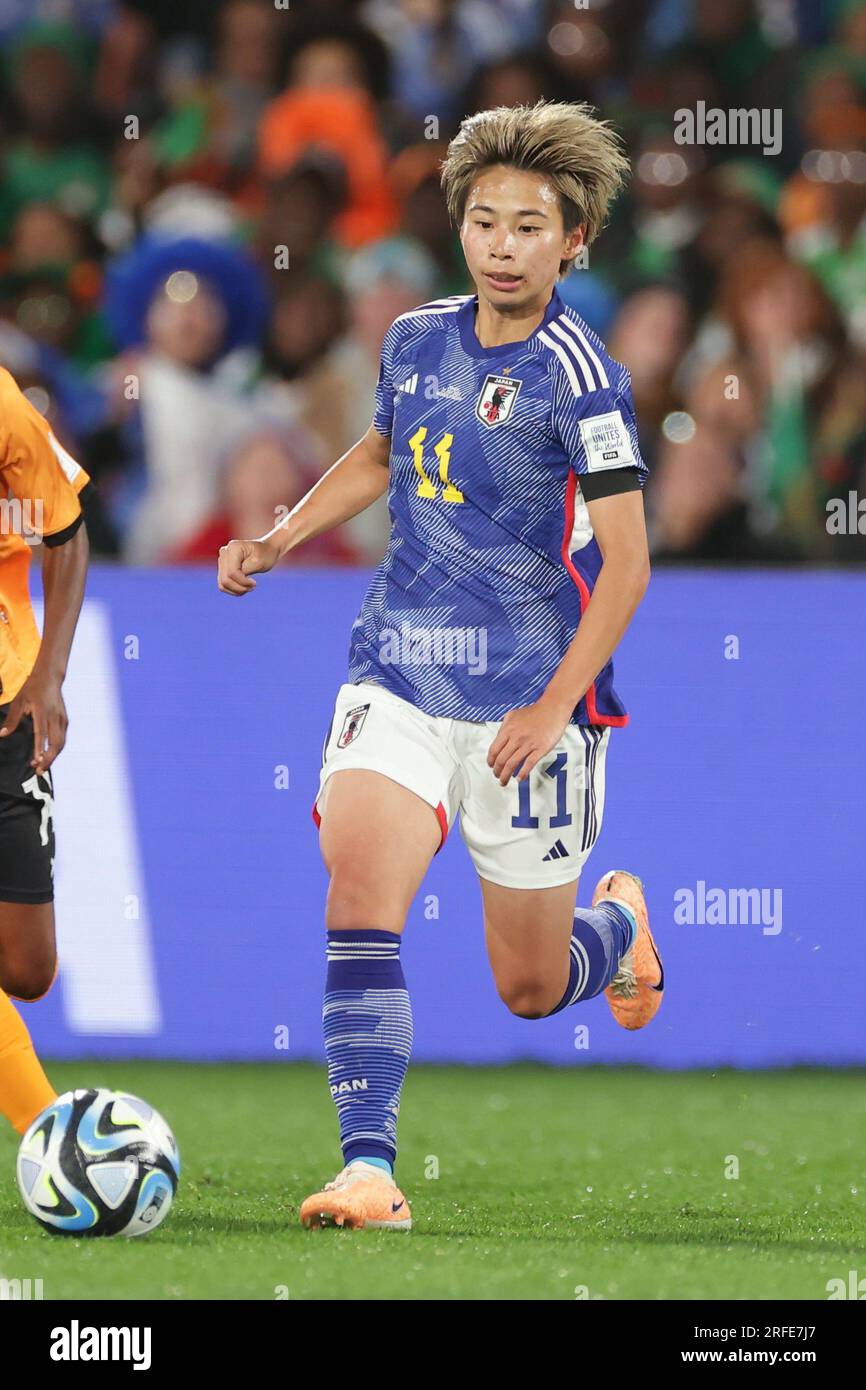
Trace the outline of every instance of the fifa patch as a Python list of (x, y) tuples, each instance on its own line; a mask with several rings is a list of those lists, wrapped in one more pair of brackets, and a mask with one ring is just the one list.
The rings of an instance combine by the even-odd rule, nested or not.
[(349, 711), (345, 717), (338, 741), (338, 748), (346, 748), (355, 741), (359, 735), (370, 707), (369, 703)]
[(475, 410), (476, 417), (489, 428), (505, 423), (512, 413), (522, 381), (509, 376), (488, 374), (476, 403)]
[(636, 464), (632, 444), (621, 411), (616, 410), (579, 421), (582, 441), (586, 454), (588, 471), (597, 471), (608, 468), (618, 468)]

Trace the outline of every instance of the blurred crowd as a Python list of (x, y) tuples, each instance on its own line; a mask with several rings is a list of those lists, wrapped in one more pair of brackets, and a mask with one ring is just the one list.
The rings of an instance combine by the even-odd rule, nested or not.
[[(471, 289), (438, 186), (438, 165), (462, 115), (482, 108), (555, 98), (588, 100), (623, 133), (634, 174), (600, 238), (560, 290), (631, 371), (643, 451), (652, 471), (646, 495), (654, 556), (687, 560), (776, 561), (866, 559), (866, 536), (828, 533), (827, 503), (866, 488), (866, 0), (290, 0), (0, 0), (0, 358), (97, 483), (87, 516), (93, 549), (134, 564), (209, 562), (230, 535), (261, 535), (369, 425), (382, 338), (394, 316), (426, 300)], [(759, 145), (677, 143), (675, 112), (705, 106), (782, 111), (782, 149), (768, 158)], [(388, 534), (385, 501), (287, 558), (286, 563), (368, 564), (379, 560)]]

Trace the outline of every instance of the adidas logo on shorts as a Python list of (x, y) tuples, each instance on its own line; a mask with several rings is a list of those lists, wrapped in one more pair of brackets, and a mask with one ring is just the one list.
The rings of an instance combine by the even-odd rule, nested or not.
[(562, 841), (558, 839), (544, 857), (542, 862), (546, 862), (563, 858), (568, 856), (568, 851), (562, 843)]

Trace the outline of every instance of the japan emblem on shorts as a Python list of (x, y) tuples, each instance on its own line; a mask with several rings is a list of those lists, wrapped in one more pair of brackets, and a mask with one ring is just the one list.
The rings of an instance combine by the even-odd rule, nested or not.
[(504, 424), (511, 415), (522, 381), (506, 375), (488, 374), (476, 403), (475, 412), (478, 419), (489, 427)]
[(346, 748), (356, 740), (360, 732), (370, 707), (369, 703), (350, 710), (345, 717), (338, 741), (338, 748)]

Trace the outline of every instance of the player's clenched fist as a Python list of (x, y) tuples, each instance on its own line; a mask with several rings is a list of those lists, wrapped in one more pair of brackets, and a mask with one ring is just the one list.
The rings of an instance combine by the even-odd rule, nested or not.
[(222, 592), (239, 596), (256, 587), (256, 581), (249, 576), (271, 570), (280, 556), (279, 549), (269, 540), (245, 540), (234, 539), (220, 548), (218, 559), (218, 586)]

